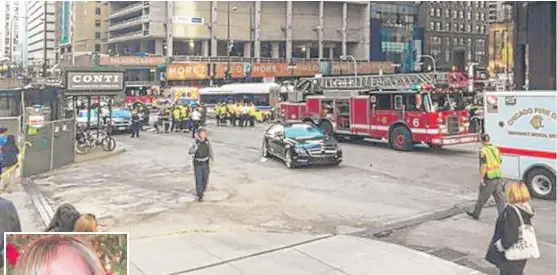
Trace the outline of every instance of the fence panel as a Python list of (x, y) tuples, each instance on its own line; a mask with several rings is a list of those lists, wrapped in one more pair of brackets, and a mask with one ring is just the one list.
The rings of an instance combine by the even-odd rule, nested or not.
[(3, 127), (7, 128), (7, 135), (14, 135), (15, 138), (16, 136), (16, 141), (20, 133), (20, 117), (0, 117), (0, 128)]
[(75, 159), (75, 152), (74, 148), (75, 138), (75, 120), (74, 118), (68, 119), (53, 121), (53, 140), (52, 145), (53, 147), (51, 161), (51, 169), (55, 169), (59, 167), (73, 163)]
[(37, 128), (26, 126), (26, 136), (25, 140), (27, 144), (25, 151), (25, 157), (23, 163), (23, 177), (28, 177), (45, 172), (50, 171), (51, 167), (52, 139), (52, 122), (46, 122), (43, 127)]

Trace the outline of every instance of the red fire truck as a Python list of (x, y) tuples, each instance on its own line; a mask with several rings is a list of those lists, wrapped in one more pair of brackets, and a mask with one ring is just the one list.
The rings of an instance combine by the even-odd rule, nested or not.
[(466, 89), (467, 77), (460, 73), (422, 73), (343, 77), (317, 77), (300, 79), (288, 100), (280, 105), (280, 111), (284, 120), (307, 121), (315, 123), (322, 128), (324, 132), (340, 138), (359, 139), (367, 138), (381, 140), (387, 140), (393, 149), (404, 151), (412, 150), (414, 144), (424, 143), (437, 148), (448, 145), (477, 142), (478, 138), (477, 134), (468, 132), (469, 122), (469, 113), (465, 109), (464, 99), (459, 91)]

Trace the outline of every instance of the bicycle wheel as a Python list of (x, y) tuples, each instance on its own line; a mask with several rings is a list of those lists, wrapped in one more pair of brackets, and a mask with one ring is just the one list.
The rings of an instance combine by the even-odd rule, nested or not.
[(116, 142), (115, 139), (109, 136), (107, 136), (103, 138), (102, 143), (102, 149), (106, 151), (112, 151), (114, 150), (116, 146)]
[(78, 154), (84, 154), (88, 153), (91, 149), (89, 142), (81, 140), (76, 140), (74, 148), (75, 148), (75, 152)]

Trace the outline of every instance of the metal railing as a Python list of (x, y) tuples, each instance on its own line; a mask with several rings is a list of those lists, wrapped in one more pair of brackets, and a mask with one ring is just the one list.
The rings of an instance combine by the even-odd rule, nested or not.
[(108, 39), (110, 43), (111, 42), (115, 42), (122, 41), (138, 37), (140, 37), (144, 36), (144, 32), (143, 30), (139, 30), (139, 31), (121, 34), (115, 35), (110, 35)]
[[(282, 58), (273, 58), (263, 57), (257, 58), (245, 57), (231, 56), (230, 59), (231, 62), (250, 63), (250, 62), (265, 63), (288, 63), (291, 61), (294, 63), (303, 63), (325, 61), (330, 61), (349, 62), (341, 59), (330, 59), (308, 58), (310, 59), (302, 58), (294, 58), (290, 59)], [(203, 62), (212, 63), (227, 62), (229, 57), (223, 56), (211, 57), (199, 56), (172, 56), (172, 60), (174, 63), (187, 62)], [(358, 60), (357, 62), (363, 63), (368, 62), (367, 60)]]
[(139, 25), (143, 21), (148, 19), (148, 16), (144, 15), (142, 16), (141, 16), (133, 18), (118, 22), (112, 23), (111, 23), (109, 27), (109, 31), (117, 30), (120, 29), (128, 27), (133, 26), (133, 24), (129, 24), (129, 26), (125, 26), (125, 24), (130, 23), (139, 23)]
[(129, 87), (150, 86), (156, 86), (160, 84), (160, 82), (156, 81), (152, 80), (154, 81), (125, 81), (125, 85)]
[(133, 4), (117, 10), (112, 12), (110, 16), (108, 17), (111, 19), (118, 17), (127, 13), (135, 11), (134, 9), (141, 10), (139, 9), (143, 8), (143, 1), (138, 2), (140, 3)]

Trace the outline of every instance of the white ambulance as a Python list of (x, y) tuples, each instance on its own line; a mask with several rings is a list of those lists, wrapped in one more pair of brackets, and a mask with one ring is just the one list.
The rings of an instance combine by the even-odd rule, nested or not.
[(556, 123), (557, 118), (556, 97), (557, 91), (515, 91), (511, 92), (487, 92), (484, 96), (485, 131), (491, 138), (493, 145), (498, 147), (502, 155), (502, 171), (505, 178), (513, 180), (521, 180), (527, 184), (533, 197), (555, 200), (556, 196)]

